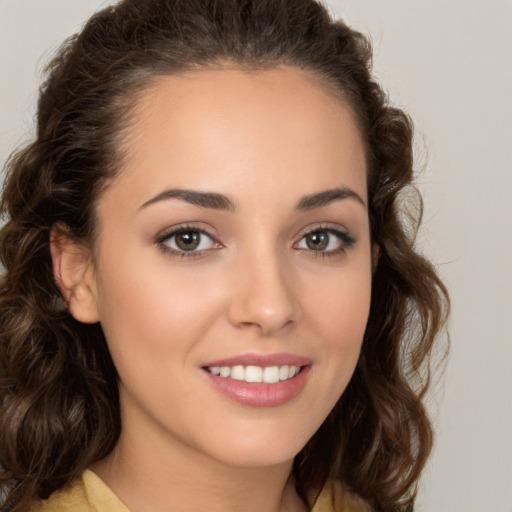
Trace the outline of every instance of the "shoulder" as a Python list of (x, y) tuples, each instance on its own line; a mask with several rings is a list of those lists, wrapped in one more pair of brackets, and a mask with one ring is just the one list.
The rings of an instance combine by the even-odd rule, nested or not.
[(371, 507), (362, 499), (345, 489), (341, 483), (337, 482), (329, 482), (322, 490), (314, 502), (311, 512), (372, 512)]
[(96, 474), (87, 469), (80, 477), (69, 485), (52, 494), (48, 499), (40, 502), (33, 508), (31, 512), (130, 512), (127, 508)]

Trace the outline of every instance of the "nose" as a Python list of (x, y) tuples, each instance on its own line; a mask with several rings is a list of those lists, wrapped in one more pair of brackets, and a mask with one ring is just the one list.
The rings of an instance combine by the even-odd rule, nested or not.
[(243, 258), (232, 268), (231, 276), (233, 285), (233, 291), (229, 308), (229, 321), (238, 328), (253, 329), (266, 336), (278, 333), (284, 328), (296, 322), (300, 318), (301, 310), (290, 269), (276, 254), (264, 255), (259, 254), (259, 257)]

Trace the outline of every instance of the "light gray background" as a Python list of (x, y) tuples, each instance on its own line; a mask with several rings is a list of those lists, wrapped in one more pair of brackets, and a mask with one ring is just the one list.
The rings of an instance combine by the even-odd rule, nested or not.
[[(329, 0), (330, 9), (373, 38), (375, 49), (375, 72), (395, 103), (410, 112), (417, 126), (418, 167), (426, 167), (419, 180), (425, 199), (425, 221), (420, 241), (426, 254), (435, 259), (452, 293), (453, 313), (450, 325), (452, 347), (443, 385), (429, 403), (439, 432), (434, 454), (423, 479), (418, 512), (512, 512), (512, 204), (512, 0)], [(79, 29), (86, 17), (107, 2), (99, 0), (0, 0), (0, 162), (2, 166), (11, 149), (32, 134), (32, 119), (40, 73), (52, 50), (67, 36)]]

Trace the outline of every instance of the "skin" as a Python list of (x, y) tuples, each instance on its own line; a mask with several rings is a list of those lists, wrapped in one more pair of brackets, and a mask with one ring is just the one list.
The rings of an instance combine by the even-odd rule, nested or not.
[[(159, 79), (138, 98), (124, 144), (127, 154), (121, 171), (97, 201), (98, 235), (91, 252), (54, 233), (52, 241), (55, 274), (76, 319), (86, 322), (100, 321), (119, 375), (122, 423), (121, 439), (112, 454), (92, 467), (132, 511), (305, 511), (290, 475), (293, 459), (324, 420), (348, 384), (359, 356), (370, 305), (372, 253), (366, 204), (366, 163), (363, 143), (350, 108), (309, 73), (288, 66), (270, 70), (250, 72), (235, 69), (207, 70)], [(311, 360), (306, 386), (296, 397), (277, 407), (251, 407), (231, 400), (212, 386), (203, 368), (206, 362), (246, 354), (289, 353)], [(170, 188), (223, 194), (233, 203), (230, 209), (206, 208), (176, 197), (155, 199)], [(185, 253), (168, 252), (177, 239), (161, 237), (177, 226), (207, 231), (199, 250)], [(309, 232), (336, 228), (352, 236), (352, 245), (329, 232), (329, 251), (311, 250), (304, 235)], [(304, 197), (341, 187), (354, 193), (308, 209), (296, 208)]]

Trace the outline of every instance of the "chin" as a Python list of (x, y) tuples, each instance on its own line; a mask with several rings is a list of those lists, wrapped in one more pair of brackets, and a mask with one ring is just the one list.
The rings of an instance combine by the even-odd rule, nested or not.
[(272, 450), (267, 447), (249, 450), (226, 453), (222, 454), (222, 462), (230, 466), (240, 468), (256, 468), (278, 466), (285, 464), (291, 464), (293, 460), (303, 447), (301, 446), (292, 450), (277, 449)]
[(217, 440), (210, 443), (210, 448), (214, 448), (211, 455), (216, 459), (234, 467), (256, 467), (275, 466), (292, 462), (295, 457), (303, 448), (314, 433), (298, 432), (292, 432), (288, 429), (267, 428), (255, 428), (250, 432), (230, 432), (226, 438)]

